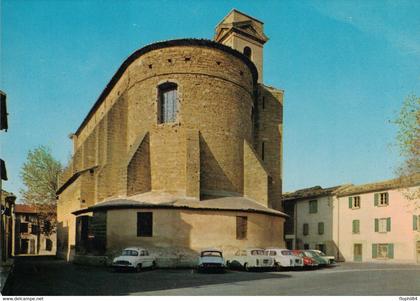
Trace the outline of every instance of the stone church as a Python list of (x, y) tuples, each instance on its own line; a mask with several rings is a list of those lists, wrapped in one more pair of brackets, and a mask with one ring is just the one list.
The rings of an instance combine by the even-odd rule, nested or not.
[(72, 160), (59, 178), (58, 201), (58, 255), (70, 260), (90, 256), (112, 256), (127, 246), (140, 246), (148, 248), (162, 260), (157, 264), (171, 266), (191, 261), (201, 249), (208, 247), (220, 248), (228, 255), (246, 247), (284, 247), (283, 226), (286, 215), (281, 212), (282, 176), (282, 133), (283, 91), (263, 85), (263, 46), (268, 40), (261, 21), (233, 9), (216, 27), (214, 40), (196, 39), (169, 40), (148, 45), (136, 51), (125, 60), (105, 88), (77, 130), (71, 137), (74, 147)]

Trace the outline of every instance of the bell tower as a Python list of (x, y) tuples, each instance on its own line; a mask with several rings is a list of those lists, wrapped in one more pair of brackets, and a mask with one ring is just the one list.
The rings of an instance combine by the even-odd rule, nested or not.
[(214, 39), (217, 42), (228, 46), (244, 54), (251, 59), (251, 60), (255, 65), (258, 71), (258, 82), (263, 83), (263, 45), (268, 41), (268, 37), (263, 33), (263, 22), (260, 21), (237, 10), (233, 9), (216, 27)]

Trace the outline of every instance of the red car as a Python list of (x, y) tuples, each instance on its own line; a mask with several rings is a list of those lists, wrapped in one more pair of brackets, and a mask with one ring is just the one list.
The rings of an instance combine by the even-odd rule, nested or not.
[(305, 255), (303, 250), (291, 250), (292, 254), (298, 256), (302, 258), (303, 260), (304, 267), (309, 267), (311, 268), (318, 267), (318, 263), (316, 261), (309, 257)]

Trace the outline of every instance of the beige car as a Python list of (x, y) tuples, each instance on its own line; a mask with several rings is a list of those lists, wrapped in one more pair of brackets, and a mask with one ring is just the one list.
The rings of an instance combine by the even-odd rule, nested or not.
[(229, 268), (241, 268), (247, 271), (254, 269), (273, 268), (274, 264), (274, 260), (272, 257), (265, 255), (264, 249), (256, 248), (247, 248), (249, 249), (241, 250), (237, 251), (234, 256), (227, 258), (226, 263)]

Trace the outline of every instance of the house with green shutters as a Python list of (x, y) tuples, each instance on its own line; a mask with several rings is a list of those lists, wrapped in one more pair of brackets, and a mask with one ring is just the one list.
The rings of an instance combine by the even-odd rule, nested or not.
[(420, 263), (420, 199), (413, 198), (414, 192), (420, 188), (420, 173), (407, 180), (402, 181), (398, 179), (360, 185), (349, 184), (327, 188), (317, 186), (283, 194), (283, 204), (284, 210), (290, 217), (285, 224), (285, 240), (289, 249), (317, 249), (334, 256), (340, 261), (361, 262), (383, 262)]
[(402, 181), (398, 179), (361, 185), (352, 185), (336, 194), (337, 206), (335, 213), (337, 232), (337, 245), (343, 260), (349, 261), (370, 262), (378, 261), (385, 262), (420, 263), (420, 200), (413, 198), (414, 191), (420, 187), (420, 175), (416, 175), (408, 181)]

